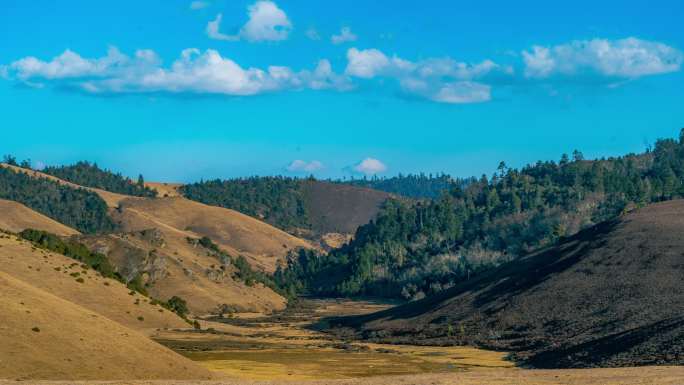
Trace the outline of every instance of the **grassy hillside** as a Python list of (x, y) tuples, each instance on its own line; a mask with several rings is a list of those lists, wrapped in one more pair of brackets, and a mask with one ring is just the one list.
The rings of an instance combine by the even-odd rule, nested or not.
[(4, 229), (13, 232), (17, 233), (29, 228), (39, 228), (61, 236), (67, 236), (79, 234), (79, 232), (39, 213), (30, 209), (19, 203), (0, 199), (0, 211), (3, 215), (0, 215), (0, 229)]
[(97, 313), (128, 327), (141, 331), (170, 327), (189, 327), (186, 322), (173, 313), (153, 303), (152, 299), (132, 291), (116, 279), (106, 278), (85, 263), (63, 255), (40, 248), (30, 242), (12, 235), (0, 233), (0, 271), (30, 284), (37, 288), (45, 291)]
[(373, 339), (436, 344), (449, 343), (470, 343), (516, 352), (517, 359), (537, 367), (568, 367), (684, 364), (684, 318), (680, 311), (684, 304), (684, 290), (682, 286), (684, 241), (680, 234), (684, 226), (684, 200), (673, 200), (644, 207), (616, 220), (605, 222), (564, 240), (557, 245), (509, 263), (433, 297), (369, 316), (341, 321), (344, 325), (356, 327), (361, 336)]
[(206, 236), (233, 255), (243, 255), (255, 266), (267, 271), (274, 271), (278, 260), (283, 259), (290, 251), (301, 247), (311, 248), (309, 243), (256, 219), (232, 210), (210, 206), (179, 197), (158, 199), (133, 199), (124, 201), (112, 214), (116, 221), (120, 223), (124, 231), (128, 232), (156, 228), (161, 231), (183, 236), (183, 242), (186, 237), (199, 238)]
[(98, 233), (109, 232), (115, 230), (115, 224), (108, 215), (106, 202), (94, 192), (68, 185), (63, 184), (51, 179), (31, 176), (20, 169), (0, 164), (0, 199), (18, 202), (60, 223), (84, 233)]
[[(101, 198), (117, 226), (117, 231), (106, 234), (86, 234), (78, 239), (99, 254), (106, 255), (119, 275), (134, 288), (149, 292), (155, 298), (165, 301), (174, 296), (178, 296), (186, 300), (191, 311), (197, 314), (204, 314), (224, 307), (244, 311), (271, 311), (285, 307), (285, 299), (270, 289), (241, 276), (259, 275), (259, 271), (274, 271), (278, 260), (284, 259), (289, 252), (301, 247), (310, 248), (310, 244), (258, 220), (232, 210), (204, 205), (181, 197), (157, 198), (133, 197), (89, 187), (83, 188), (77, 185), (37, 171), (6, 165), (11, 170), (31, 180), (43, 180), (66, 187), (95, 194)], [(233, 264), (226, 264), (209, 250), (193, 242), (204, 237), (211, 239), (232, 257)], [(46, 223), (29, 221), (22, 226), (40, 229)], [(250, 265), (240, 266), (239, 261), (246, 261)], [(247, 268), (255, 270), (252, 274), (246, 274)], [(26, 219), (36, 218), (35, 214)]]
[(289, 261), (288, 267), (278, 273), (281, 284), (312, 293), (335, 295), (370, 295), (417, 299), (440, 292), (498, 264), (518, 258), (602, 221), (613, 218), (629, 208), (684, 196), (684, 138), (678, 141), (670, 139), (657, 141), (653, 151), (613, 158), (588, 161), (577, 151), (571, 160), (565, 154), (559, 162), (539, 162), (519, 170), (507, 168), (503, 162), (494, 175), (453, 189), (438, 200), (413, 203), (394, 200), (387, 202), (375, 221), (358, 229), (354, 238), (349, 244), (326, 255), (302, 253)]
[(3, 326), (0, 331), (0, 378), (19, 379), (25, 381), (48, 380), (106, 380), (161, 379), (211, 379), (211, 374), (205, 369), (152, 341), (137, 332), (109, 319), (108, 317), (68, 301), (44, 290), (39, 289), (0, 270), (0, 322)]

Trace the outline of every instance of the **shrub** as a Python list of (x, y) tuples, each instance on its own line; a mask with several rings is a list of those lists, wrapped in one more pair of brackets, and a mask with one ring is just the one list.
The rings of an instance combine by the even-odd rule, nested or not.
[(177, 296), (173, 296), (166, 302), (165, 307), (171, 311), (175, 312), (176, 314), (185, 319), (189, 311), (187, 306), (187, 302), (183, 299)]

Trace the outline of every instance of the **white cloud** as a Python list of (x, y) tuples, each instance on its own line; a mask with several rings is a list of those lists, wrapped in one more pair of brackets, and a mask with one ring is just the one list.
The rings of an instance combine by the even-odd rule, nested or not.
[(384, 172), (387, 170), (387, 166), (378, 159), (368, 157), (363, 160), (357, 164), (352, 168), (354, 171), (368, 175), (372, 175)]
[(468, 81), (461, 81), (459, 82), (447, 83), (442, 85), (437, 91), (430, 96), (431, 100), (438, 102), (454, 104), (477, 103), (486, 102), (491, 100), (491, 87), (487, 85), (480, 83)]
[(404, 92), (437, 102), (453, 104), (485, 102), (491, 100), (491, 86), (474, 80), (484, 78), (495, 71), (509, 76), (512, 75), (512, 67), (503, 67), (490, 60), (485, 60), (479, 63), (471, 64), (456, 61), (450, 58), (431, 58), (417, 62), (406, 60), (395, 56), (389, 57), (377, 49), (359, 50), (355, 48), (350, 48), (347, 53), (348, 62), (345, 73), (350, 76), (368, 79), (379, 77), (385, 77), (397, 79), (401, 88)]
[(636, 78), (644, 76), (674, 72), (679, 70), (684, 59), (682, 52), (663, 43), (648, 41), (631, 37), (625, 39), (615, 40), (599, 39), (576, 41), (551, 47), (535, 46), (529, 51), (522, 51), (525, 68), (525, 75), (529, 78), (547, 78), (556, 74), (568, 76), (592, 74), (610, 77), (625, 78)]
[(189, 8), (192, 10), (198, 10), (206, 8), (210, 5), (209, 2), (205, 1), (192, 1), (190, 4)]
[(209, 38), (216, 40), (231, 41), (238, 41), (241, 37), (238, 35), (230, 35), (222, 33), (219, 30), (223, 15), (220, 12), (213, 21), (208, 22), (206, 29), (206, 32)]
[(311, 40), (317, 41), (322, 39), (319, 33), (315, 28), (311, 27), (305, 32), (305, 35)]
[(292, 28), (292, 24), (284, 11), (271, 1), (263, 0), (265, 1), (258, 1), (248, 7), (248, 20), (237, 35), (229, 35), (220, 32), (220, 27), (222, 20), (222, 14), (218, 14), (215, 20), (211, 21), (207, 24), (206, 31), (207, 35), (212, 39), (228, 41), (236, 41), (242, 39), (254, 42), (263, 41), (277, 41), (286, 40)]
[(341, 44), (347, 42), (352, 42), (357, 40), (357, 35), (353, 33), (349, 27), (343, 27), (340, 32), (339, 34), (331, 36), (331, 42), (336, 45)]
[(94, 60), (84, 59), (79, 54), (67, 49), (60, 55), (56, 57), (50, 62), (45, 62), (31, 56), (19, 60), (12, 63), (9, 67), (21, 79), (27, 79), (33, 77), (41, 77), (47, 79), (57, 79), (84, 76), (97, 76), (117, 66), (124, 64), (130, 60), (115, 47), (111, 47), (108, 51), (107, 56)]
[(324, 167), (323, 163), (317, 160), (313, 160), (308, 162), (301, 160), (294, 160), (285, 168), (291, 172), (314, 172), (322, 170)]
[(373, 49), (359, 50), (355, 48), (350, 48), (347, 52), (347, 57), (348, 63), (345, 72), (347, 75), (363, 78), (372, 78), (380, 74), (390, 66), (390, 61), (386, 55), (377, 49)]
[(34, 80), (51, 81), (69, 85), (90, 93), (131, 93), (154, 92), (223, 94), (228, 95), (250, 95), (290, 89), (325, 89), (346, 90), (351, 88), (351, 81), (345, 76), (335, 73), (327, 60), (321, 60), (313, 70), (295, 71), (288, 67), (280, 66), (270, 66), (265, 69), (255, 68), (244, 68), (229, 58), (223, 57), (215, 50), (200, 51), (194, 48), (183, 50), (179, 59), (173, 62), (170, 67), (163, 67), (157, 54), (150, 50), (138, 50), (132, 59), (112, 47), (106, 57), (92, 59), (84, 58), (72, 51), (68, 50), (50, 61), (43, 61), (33, 57), (21, 59), (11, 64), (8, 69), (21, 81), (29, 85)]

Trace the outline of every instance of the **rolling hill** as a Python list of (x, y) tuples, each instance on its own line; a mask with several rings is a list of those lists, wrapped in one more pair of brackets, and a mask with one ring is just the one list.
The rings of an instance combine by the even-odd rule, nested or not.
[[(117, 226), (117, 231), (107, 234), (91, 234), (79, 236), (78, 241), (108, 256), (123, 276), (130, 280), (140, 275), (148, 291), (157, 299), (166, 300), (175, 295), (186, 300), (191, 311), (198, 314), (210, 313), (220, 307), (243, 311), (271, 311), (284, 308), (286, 299), (261, 284), (248, 285), (235, 277), (235, 267), (226, 265), (208, 250), (196, 244), (196, 240), (206, 236), (233, 257), (242, 256), (257, 270), (273, 272), (278, 262), (293, 250), (312, 247), (309, 243), (256, 219), (229, 209), (210, 206), (166, 193), (166, 197), (158, 198), (135, 197), (77, 185), (40, 172), (9, 165), (3, 166), (36, 178), (45, 178), (63, 185), (94, 192), (104, 200), (109, 207), (109, 215)], [(62, 235), (75, 235), (28, 209), (23, 210), (8, 202), (3, 205), (13, 208), (0, 221), (5, 221), (10, 229), (36, 228)], [(151, 183), (154, 188), (165, 185)]]
[(53, 380), (114, 380), (167, 379), (209, 379), (213, 376), (204, 368), (148, 339), (143, 335), (91, 310), (68, 301), (13, 277), (3, 271), (0, 271), (0, 354), (0, 378), (4, 378), (31, 381), (46, 379)]
[(20, 203), (0, 199), (0, 229), (4, 229), (13, 232), (20, 232), (28, 228), (39, 228), (57, 235), (64, 236), (68, 236), (80, 234), (77, 230), (71, 228), (28, 208)]
[(684, 318), (681, 313), (684, 303), (684, 286), (680, 285), (684, 272), (684, 199), (650, 205), (614, 220), (599, 224), (562, 241), (557, 245), (534, 253), (458, 285), (442, 293), (386, 311), (363, 317), (333, 320), (339, 332), (352, 331), (357, 335), (374, 340), (435, 344), (472, 344), (515, 352), (515, 357), (524, 364), (542, 368), (684, 364)]
[(31, 243), (12, 235), (0, 233), (0, 271), (14, 278), (28, 283), (38, 289), (43, 290), (82, 307), (102, 315), (127, 327), (140, 331), (149, 331), (160, 328), (185, 328), (189, 325), (174, 313), (150, 303), (150, 299), (130, 290), (118, 281), (101, 277), (97, 272), (66, 256), (34, 247)]
[(317, 242), (327, 248), (335, 246), (326, 244), (326, 234), (341, 234), (345, 236), (352, 235), (358, 227), (367, 223), (375, 218), (381, 206), (391, 195), (385, 192), (346, 184), (321, 181), (310, 179), (300, 179), (281, 177), (254, 177), (239, 179), (207, 181), (176, 187), (178, 192), (187, 198), (210, 205), (233, 209), (262, 220), (292, 234)]
[(358, 227), (368, 223), (375, 218), (381, 206), (391, 195), (381, 191), (368, 188), (346, 185), (321, 181), (305, 180), (304, 185), (304, 191), (305, 203), (312, 230), (318, 234), (336, 233), (345, 234), (354, 234)]

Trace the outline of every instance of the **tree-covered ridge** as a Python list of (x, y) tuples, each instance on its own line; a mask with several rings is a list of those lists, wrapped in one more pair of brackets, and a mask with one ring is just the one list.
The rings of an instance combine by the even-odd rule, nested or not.
[(352, 242), (326, 255), (302, 251), (276, 272), (276, 281), (287, 290), (340, 295), (374, 295), (410, 298), (418, 298), (450, 287), (480, 270), (518, 257), (596, 223), (615, 217), (631, 207), (669, 199), (684, 197), (684, 132), (679, 141), (670, 139), (658, 140), (653, 150), (642, 154), (590, 161), (584, 160), (581, 153), (575, 151), (572, 160), (565, 154), (559, 162), (539, 162), (519, 170), (507, 168), (502, 162), (496, 174), (453, 189), (438, 200), (413, 203), (397, 201), (388, 201), (376, 221), (359, 228)]
[(130, 178), (122, 176), (121, 174), (99, 168), (97, 164), (85, 161), (81, 161), (73, 165), (65, 166), (50, 166), (45, 168), (42, 172), (79, 185), (88, 187), (97, 188), (108, 191), (128, 195), (146, 197), (154, 197), (157, 195), (156, 191), (145, 186), (143, 177), (140, 175), (135, 183)]
[(279, 176), (275, 177), (255, 177), (225, 180), (213, 180), (184, 185), (179, 189), (186, 198), (207, 204), (232, 209), (253, 217), (259, 218), (281, 229), (303, 228), (308, 229), (310, 225), (306, 211), (303, 185), (299, 179)]
[(390, 178), (385, 177), (379, 178), (375, 176), (371, 178), (355, 179), (340, 181), (339, 182), (361, 187), (369, 188), (417, 199), (433, 199), (437, 198), (443, 193), (458, 185), (463, 185), (469, 181), (455, 180), (446, 174), (434, 175), (421, 173), (419, 174), (398, 175)]
[(111, 231), (115, 229), (115, 224), (109, 216), (106, 203), (95, 193), (81, 188), (75, 188), (44, 178), (35, 178), (20, 172), (16, 172), (8, 168), (0, 167), (0, 199), (15, 201), (21, 203), (34, 210), (61, 223), (78, 230), (83, 233), (102, 233)]

